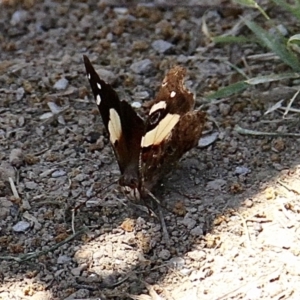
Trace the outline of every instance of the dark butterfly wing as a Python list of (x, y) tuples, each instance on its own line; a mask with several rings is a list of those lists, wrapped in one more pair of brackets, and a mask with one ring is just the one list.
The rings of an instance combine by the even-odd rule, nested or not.
[(164, 79), (160, 89), (150, 109), (148, 117), (145, 126), (145, 131), (141, 143), (141, 151), (140, 160), (143, 185), (149, 191), (152, 187), (162, 176), (170, 171), (185, 152), (196, 146), (202, 133), (206, 118), (204, 112), (193, 110), (194, 104), (194, 95), (186, 89), (183, 82), (185, 74), (185, 69), (181, 67), (177, 66), (170, 70)]
[(113, 148), (122, 174), (123, 185), (127, 185), (133, 180), (136, 185), (139, 178), (139, 157), (141, 140), (144, 130), (144, 123), (131, 106), (125, 101), (121, 101), (113, 88), (99, 77), (88, 58), (84, 55), (84, 62), (88, 78), (99, 110), (104, 124), (109, 135), (109, 138)]

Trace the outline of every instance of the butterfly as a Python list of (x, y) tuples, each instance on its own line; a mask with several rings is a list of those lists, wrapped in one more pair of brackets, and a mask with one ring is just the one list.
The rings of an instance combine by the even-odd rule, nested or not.
[(115, 90), (103, 80), (98, 75), (87, 56), (83, 56), (88, 79), (91, 87), (101, 116), (106, 129), (120, 169), (121, 175), (119, 182), (122, 191), (130, 200), (137, 202), (149, 195), (151, 190), (163, 176), (170, 172), (175, 166), (184, 153), (196, 146), (202, 134), (206, 119), (205, 111), (194, 110), (194, 95), (184, 87), (184, 78), (187, 70), (180, 66), (173, 67), (166, 75), (154, 100), (149, 101), (149, 111), (145, 121), (140, 117), (129, 103), (124, 100), (120, 100)]

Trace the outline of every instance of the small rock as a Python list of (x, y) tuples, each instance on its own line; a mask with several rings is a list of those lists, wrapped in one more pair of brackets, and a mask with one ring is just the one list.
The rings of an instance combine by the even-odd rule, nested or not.
[(91, 132), (89, 132), (86, 137), (86, 141), (90, 143), (96, 143), (97, 141), (100, 137), (101, 136), (99, 132), (93, 131)]
[(14, 12), (11, 18), (11, 21), (10, 22), (12, 26), (14, 26), (20, 23), (25, 21), (26, 20), (28, 15), (27, 11), (23, 10), (18, 10)]
[(25, 91), (23, 87), (21, 87), (17, 89), (16, 92), (16, 97), (17, 101), (20, 101), (23, 97), (25, 93)]
[(142, 100), (147, 99), (150, 97), (149, 93), (146, 91), (139, 91), (141, 92), (136, 92), (134, 95), (134, 99), (138, 99)]
[(192, 272), (192, 269), (185, 268), (181, 270), (180, 269), (180, 273), (185, 276), (189, 276)]
[(9, 177), (13, 179), (15, 178), (15, 171), (14, 169), (8, 162), (4, 161), (0, 163), (0, 180), (1, 178), (4, 182), (8, 182), (8, 179)]
[(37, 189), (38, 186), (36, 182), (30, 181), (25, 183), (25, 187), (28, 189), (33, 190)]
[(77, 263), (80, 264), (89, 263), (89, 262), (93, 257), (92, 258), (93, 254), (92, 251), (88, 250), (80, 249), (75, 253), (74, 257)]
[(196, 224), (196, 220), (195, 220), (191, 218), (190, 218), (188, 214), (187, 213), (182, 221), (182, 225), (183, 224), (188, 228), (186, 229), (191, 230)]
[(170, 258), (171, 254), (169, 250), (163, 249), (165, 250), (163, 250), (158, 253), (158, 257), (164, 260), (166, 260)]
[(225, 103), (221, 103), (219, 106), (220, 114), (221, 112), (222, 116), (227, 116), (229, 114), (231, 107), (231, 105)]
[(68, 80), (66, 78), (62, 78), (60, 79), (55, 83), (53, 87), (55, 88), (53, 89), (60, 90), (65, 90), (67, 88), (68, 84)]
[(57, 278), (66, 271), (64, 269), (60, 269), (58, 270), (54, 273), (54, 277)]
[(82, 272), (86, 267), (86, 264), (85, 266), (81, 266), (74, 268), (71, 269), (71, 273), (75, 276), (80, 276), (80, 275)]
[(173, 48), (173, 44), (170, 43), (166, 41), (162, 40), (157, 40), (155, 41), (151, 44), (153, 48), (153, 49), (162, 54), (166, 53), (167, 52)]
[(12, 227), (12, 229), (16, 232), (24, 232), (32, 225), (28, 222), (24, 221), (19, 221), (17, 224)]
[[(89, 298), (90, 295), (89, 290), (85, 289), (81, 289), (77, 290), (77, 291), (70, 295), (66, 298), (63, 299), (65, 300), (80, 299), (84, 299)], [(102, 299), (99, 298), (95, 298), (100, 300)]]
[(100, 249), (100, 250), (94, 252), (93, 255), (93, 259), (94, 261), (98, 261), (104, 257), (105, 257), (106, 254), (104, 249)]
[(114, 84), (116, 82), (117, 78), (117, 76), (112, 72), (108, 70), (104, 69), (100, 69), (102, 68), (96, 70), (100, 77), (101, 78), (106, 82), (110, 84)]
[(177, 58), (177, 62), (181, 64), (188, 63), (186, 62), (190, 59), (188, 57), (182, 54), (180, 54)]
[(193, 236), (202, 236), (203, 234), (203, 230), (201, 226), (198, 226), (194, 228), (190, 231), (190, 234)]
[(70, 257), (65, 255), (62, 255), (58, 257), (57, 262), (59, 264), (65, 264), (71, 261), (71, 258)]
[(56, 178), (61, 177), (67, 174), (66, 173), (64, 170), (57, 170), (53, 172), (51, 176), (52, 178)]
[(204, 251), (200, 250), (194, 250), (189, 252), (188, 251), (187, 256), (193, 260), (198, 262), (202, 261), (206, 259), (206, 253)]
[(134, 102), (130, 105), (134, 108), (139, 108), (143, 105), (139, 102), (136, 101)]
[(23, 153), (21, 149), (17, 148), (12, 150), (9, 157), (9, 161), (11, 165), (18, 168), (22, 165), (23, 165), (24, 159)]
[(287, 36), (288, 35), (288, 31), (284, 25), (280, 24), (275, 27), (273, 27), (269, 29), (269, 33), (275, 37), (279, 36), (278, 35), (278, 30), (283, 36)]
[(169, 264), (173, 267), (177, 269), (179, 269), (183, 268), (185, 264), (185, 260), (181, 257), (174, 257), (169, 260)]
[(81, 182), (87, 178), (86, 174), (81, 174), (83, 173), (79, 174), (78, 175), (74, 177), (74, 180)]
[(13, 205), (14, 204), (10, 201), (5, 198), (7, 197), (0, 197), (0, 203), (1, 207), (0, 212), (0, 220), (5, 220), (8, 215), (9, 215), (10, 209)]
[(244, 205), (248, 208), (250, 208), (254, 205), (253, 204), (252, 200), (248, 199), (244, 201)]
[(213, 133), (204, 136), (199, 139), (198, 143), (198, 147), (202, 148), (205, 147), (209, 146), (210, 145), (216, 141), (219, 136), (219, 133), (217, 132), (211, 132)]
[(245, 175), (249, 173), (250, 173), (250, 169), (246, 167), (242, 167), (244, 166), (240, 167), (238, 167), (240, 166), (236, 167), (234, 174), (237, 175)]
[(217, 190), (221, 191), (222, 187), (226, 185), (226, 181), (222, 179), (214, 179), (216, 180), (209, 181), (207, 184), (207, 188), (210, 190)]
[(124, 15), (128, 13), (128, 8), (124, 7), (116, 7), (112, 10), (117, 14), (119, 14)]
[(151, 60), (149, 59), (145, 59), (134, 63), (130, 66), (130, 68), (134, 73), (139, 74), (144, 74), (148, 72), (153, 68), (153, 64)]

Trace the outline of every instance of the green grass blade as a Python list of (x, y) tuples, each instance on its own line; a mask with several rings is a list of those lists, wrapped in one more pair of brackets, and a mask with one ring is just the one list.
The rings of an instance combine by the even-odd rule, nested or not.
[(260, 76), (246, 80), (245, 82), (250, 85), (255, 85), (263, 83), (265, 83), (282, 80), (285, 79), (298, 78), (300, 77), (300, 73), (284, 73), (282, 74), (273, 74), (265, 76)]
[(262, 28), (255, 23), (251, 21), (244, 19), (245, 23), (248, 27), (257, 37), (263, 44), (264, 45), (270, 49), (281, 58), (282, 61), (288, 65), (293, 69), (296, 71), (300, 72), (300, 63), (296, 56), (289, 51), (287, 49), (284, 42), (283, 43), (283, 39), (280, 39), (280, 36), (274, 36), (270, 34)]
[(243, 6), (252, 7), (258, 9), (263, 16), (268, 20), (270, 19), (266, 12), (263, 10), (261, 6), (259, 6), (259, 4), (253, 0), (234, 0), (234, 2)]
[(279, 6), (280, 6), (292, 14), (300, 21), (300, 1), (295, 1), (295, 5), (292, 5), (288, 4), (286, 0), (271, 0), (275, 3)]
[(249, 85), (245, 81), (242, 81), (235, 83), (228, 86), (220, 89), (217, 91), (212, 93), (205, 97), (207, 100), (211, 100), (215, 99), (228, 97), (234, 94), (241, 92), (246, 89)]

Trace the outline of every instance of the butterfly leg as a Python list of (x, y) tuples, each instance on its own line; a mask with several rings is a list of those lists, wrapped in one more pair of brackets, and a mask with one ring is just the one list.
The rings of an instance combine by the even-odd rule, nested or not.
[(171, 246), (171, 242), (169, 234), (167, 228), (164, 218), (162, 208), (163, 207), (159, 206), (158, 207), (159, 216), (162, 228), (163, 235), (163, 239), (164, 239), (167, 246), (169, 247)]

